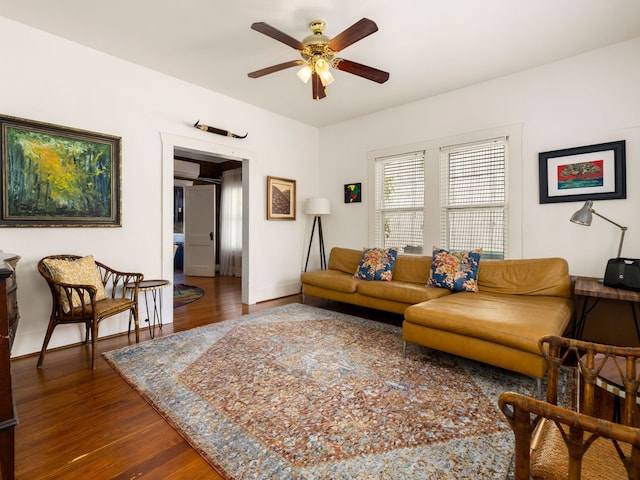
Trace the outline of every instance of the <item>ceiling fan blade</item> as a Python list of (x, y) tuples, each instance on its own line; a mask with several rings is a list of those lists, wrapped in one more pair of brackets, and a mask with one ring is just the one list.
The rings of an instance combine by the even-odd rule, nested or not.
[(302, 60), (293, 60), (261, 69), (247, 74), (251, 78), (258, 78), (262, 76), (280, 71), (289, 68), (300, 65), (304, 63)]
[(328, 47), (337, 52), (362, 39), (378, 30), (376, 23), (371, 20), (366, 18), (363, 18), (333, 38), (328, 43)]
[(319, 100), (326, 97), (326, 91), (324, 85), (323, 85), (319, 75), (314, 71), (312, 74), (311, 83), (312, 81), (312, 94), (314, 100)]
[(389, 79), (389, 73), (375, 68), (344, 59), (334, 59), (333, 63), (333, 67), (339, 70), (347, 72), (364, 78), (381, 84), (385, 82)]
[(300, 50), (304, 50), (304, 44), (300, 41), (277, 29), (263, 22), (256, 22), (251, 25), (251, 29), (252, 29), (272, 38), (285, 44), (295, 49)]

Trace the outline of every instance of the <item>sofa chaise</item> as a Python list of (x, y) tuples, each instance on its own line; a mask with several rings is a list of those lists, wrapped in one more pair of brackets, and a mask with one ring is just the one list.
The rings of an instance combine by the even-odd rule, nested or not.
[(563, 335), (569, 324), (573, 313), (571, 281), (566, 260), (559, 258), (508, 260), (481, 260), (477, 275), (478, 292), (454, 292), (445, 288), (428, 287), (432, 260), (431, 256), (397, 255), (391, 281), (376, 281), (353, 278), (363, 253), (358, 250), (335, 247), (331, 250), (327, 269), (301, 273), (302, 294), (403, 314), (403, 341), (412, 343), (443, 351), (532, 376), (539, 379), (545, 375), (547, 365), (538, 348), (538, 340), (546, 335)]

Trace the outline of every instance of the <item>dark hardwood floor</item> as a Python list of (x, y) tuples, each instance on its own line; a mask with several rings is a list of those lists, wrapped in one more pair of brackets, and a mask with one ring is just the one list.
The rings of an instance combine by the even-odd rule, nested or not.
[[(12, 360), (12, 376), (19, 423), (16, 429), (16, 476), (17, 480), (74, 479), (222, 479), (183, 438), (98, 355), (97, 370), (89, 371), (90, 349), (82, 345), (47, 352), (42, 370), (36, 368), (37, 355)], [(302, 301), (301, 294), (248, 306), (241, 304), (240, 279), (228, 277), (205, 278), (176, 275), (173, 282), (199, 286), (206, 292), (202, 300), (174, 309), (174, 323), (165, 325), (160, 333), (156, 327), (156, 337), (282, 305)], [(307, 299), (306, 303), (393, 323), (401, 322), (401, 317), (316, 299)], [(136, 343), (125, 334), (99, 340), (99, 353)], [(141, 341), (149, 341), (149, 332), (141, 318)]]

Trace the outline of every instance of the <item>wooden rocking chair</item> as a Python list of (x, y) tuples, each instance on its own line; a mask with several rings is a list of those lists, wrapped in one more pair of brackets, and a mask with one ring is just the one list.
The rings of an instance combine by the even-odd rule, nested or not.
[(82, 257), (75, 255), (53, 255), (41, 259), (38, 264), (38, 271), (46, 280), (52, 295), (52, 308), (49, 322), (37, 366), (42, 366), (46, 350), (54, 329), (60, 324), (85, 323), (85, 344), (91, 339), (92, 350), (91, 369), (96, 370), (97, 344), (99, 324), (104, 319), (120, 313), (129, 311), (134, 319), (136, 342), (139, 343), (138, 288), (143, 278), (143, 274), (117, 271), (97, 261), (91, 256)]
[[(539, 341), (540, 348), (548, 363), (547, 401), (512, 392), (503, 393), (499, 399), (499, 405), (515, 433), (515, 480), (544, 479), (608, 479), (640, 479), (640, 419), (637, 401), (639, 384), (638, 369), (640, 354), (640, 348), (609, 346), (549, 335)], [(561, 365), (568, 365), (576, 371), (575, 408), (558, 405), (558, 376)], [(605, 388), (617, 396), (616, 403), (622, 401), (623, 405), (619, 413), (621, 423), (597, 416), (596, 393), (603, 394)]]

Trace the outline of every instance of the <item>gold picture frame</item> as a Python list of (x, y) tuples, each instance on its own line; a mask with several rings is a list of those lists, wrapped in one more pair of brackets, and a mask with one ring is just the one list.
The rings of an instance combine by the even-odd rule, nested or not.
[(296, 220), (296, 180), (267, 176), (267, 220)]

